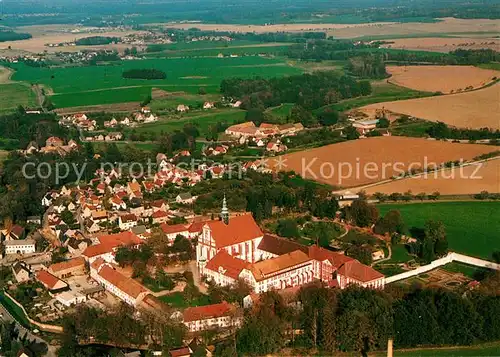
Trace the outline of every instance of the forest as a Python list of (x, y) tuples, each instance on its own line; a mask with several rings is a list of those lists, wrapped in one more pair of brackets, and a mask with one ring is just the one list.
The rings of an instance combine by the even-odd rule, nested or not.
[(255, 108), (265, 108), (279, 105), (283, 103), (296, 103), (308, 110), (315, 109), (326, 105), (335, 103), (343, 99), (369, 95), (371, 92), (371, 84), (367, 81), (357, 81), (349, 76), (341, 75), (331, 72), (316, 72), (312, 74), (306, 74), (279, 78), (265, 79), (260, 78), (248, 79), (234, 78), (226, 79), (221, 82), (220, 91), (224, 96), (229, 97), (240, 98), (242, 102), (242, 108), (246, 109)]
[(27, 33), (19, 33), (12, 31), (4, 30), (0, 29), (0, 42), (12, 41), (29, 39), (32, 38), (32, 35)]

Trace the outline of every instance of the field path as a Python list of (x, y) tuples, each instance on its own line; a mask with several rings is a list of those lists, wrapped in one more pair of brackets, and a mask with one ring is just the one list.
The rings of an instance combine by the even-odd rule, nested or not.
[(12, 69), (6, 67), (0, 66), (0, 84), (12, 83), (11, 78), (14, 72)]

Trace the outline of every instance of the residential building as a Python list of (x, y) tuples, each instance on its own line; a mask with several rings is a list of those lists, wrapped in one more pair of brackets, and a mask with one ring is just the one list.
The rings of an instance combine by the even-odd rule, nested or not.
[(134, 280), (125, 276), (119, 272), (112, 268), (113, 267), (101, 258), (94, 261), (91, 265), (91, 277), (102, 285), (105, 289), (125, 302), (135, 307), (143, 300), (145, 296), (149, 294), (149, 290)]
[(21, 261), (19, 261), (12, 265), (12, 271), (15, 278), (18, 283), (26, 282), (26, 281), (30, 280), (31, 276), (31, 272), (29, 266), (25, 263)]
[(35, 245), (35, 241), (31, 239), (27, 239), (23, 240), (13, 240), (5, 241), (4, 243), (5, 249), (5, 253), (6, 255), (13, 254), (28, 254), (35, 253), (36, 250)]
[(123, 231), (129, 230), (134, 227), (138, 225), (138, 219), (135, 214), (126, 214), (119, 216), (118, 220), (119, 228)]
[(176, 202), (182, 204), (191, 204), (195, 201), (197, 197), (196, 196), (192, 196), (191, 193), (187, 192), (183, 192), (185, 193), (180, 193), (180, 194), (176, 196)]
[(162, 231), (166, 236), (169, 242), (169, 244), (173, 244), (173, 243), (178, 235), (184, 236), (186, 238), (190, 238), (189, 230), (189, 226), (184, 224), (170, 225), (164, 223), (159, 226)]
[(187, 327), (190, 332), (202, 331), (216, 329), (226, 329), (234, 327), (235, 328), (241, 326), (243, 321), (243, 317), (235, 306), (224, 301), (222, 303), (204, 306), (187, 308), (183, 313), (183, 322)]

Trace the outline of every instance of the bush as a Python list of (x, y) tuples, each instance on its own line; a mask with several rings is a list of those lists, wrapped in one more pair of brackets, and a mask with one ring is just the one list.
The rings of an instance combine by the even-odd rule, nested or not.
[(162, 79), (166, 79), (166, 75), (163, 71), (155, 69), (133, 69), (125, 71), (124, 71), (122, 75), (123, 78), (134, 79), (144, 79), (149, 80)]

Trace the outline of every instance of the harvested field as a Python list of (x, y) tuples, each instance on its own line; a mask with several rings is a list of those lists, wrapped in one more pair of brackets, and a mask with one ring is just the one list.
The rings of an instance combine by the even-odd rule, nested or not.
[(384, 180), (411, 170), (426, 167), (434, 167), (448, 161), (462, 160), (467, 161), (480, 155), (495, 151), (495, 146), (454, 143), (417, 138), (399, 137), (377, 137), (350, 141), (284, 155), (267, 162), (274, 170), (292, 170), (306, 178), (336, 186), (345, 187), (359, 186)]
[(478, 68), (473, 66), (388, 66), (386, 71), (393, 76), (388, 81), (394, 84), (421, 91), (451, 93), (464, 90), (465, 88), (474, 89), (482, 87), (494, 81), (494, 78), (500, 77), (500, 72), (498, 71)]
[(423, 35), (427, 34), (431, 37), (437, 34), (456, 34), (463, 37), (464, 32), (471, 36), (475, 31), (482, 34), (488, 33), (488, 37), (493, 37), (499, 34), (500, 20), (478, 19), (468, 19), (442, 18), (441, 21), (433, 23), (420, 23), (416, 22), (402, 23), (378, 23), (363, 27), (359, 26), (346, 25), (331, 29), (327, 34), (336, 38), (381, 37), (388, 39), (404, 35), (412, 35), (416, 34)]
[(439, 52), (447, 53), (460, 48), (473, 50), (480, 49), (489, 49), (498, 50), (500, 47), (500, 39), (496, 38), (474, 38), (458, 37), (454, 38), (432, 37), (425, 37), (423, 38), (416, 38), (394, 39), (390, 39), (391, 44), (382, 45), (382, 47), (387, 48), (413, 50)]
[(364, 189), (369, 195), (378, 192), (389, 194), (396, 192), (402, 193), (410, 190), (415, 194), (423, 192), (429, 194), (437, 191), (444, 195), (462, 195), (475, 194), (483, 191), (487, 191), (491, 193), (500, 193), (500, 159), (494, 160), (476, 164), (461, 168), (447, 170), (441, 173), (430, 173), (427, 177), (423, 176), (403, 179), (379, 185), (369, 187)]
[(99, 32), (74, 33), (64, 32), (43, 32), (38, 30), (31, 33), (33, 37), (31, 39), (14, 41), (8, 41), (0, 43), (0, 49), (8, 49), (10, 47), (15, 50), (23, 50), (31, 52), (41, 52), (46, 51), (50, 52), (71, 51), (71, 52), (80, 51), (84, 49), (114, 49), (121, 50), (127, 47), (127, 45), (123, 44), (96, 46), (76, 46), (54, 47), (48, 47), (44, 44), (51, 43), (71, 42), (78, 39), (93, 36), (98, 36), (121, 37), (134, 33), (139, 33), (136, 31), (121, 31)]
[(121, 103), (102, 105), (85, 106), (62, 108), (56, 109), (53, 111), (61, 115), (65, 115), (78, 113), (101, 112), (105, 111), (112, 112), (127, 112), (136, 111), (140, 109), (140, 102), (127, 102), (125, 103)]
[(489, 87), (473, 91), (449, 95), (379, 103), (372, 104), (359, 109), (369, 115), (374, 113), (374, 109), (383, 109), (396, 113), (404, 114), (426, 120), (443, 122), (450, 125), (463, 128), (472, 128), (477, 129), (488, 127), (496, 130), (500, 129), (500, 82)]
[(9, 83), (10, 81), (11, 76), (13, 72), (10, 68), (8, 68), (0, 66), (0, 84), (2, 84)]

